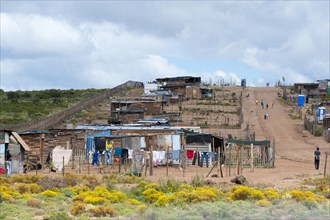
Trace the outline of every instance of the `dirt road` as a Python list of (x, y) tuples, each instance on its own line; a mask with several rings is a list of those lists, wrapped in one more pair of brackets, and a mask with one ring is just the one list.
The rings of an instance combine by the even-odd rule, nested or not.
[[(244, 98), (243, 103), (244, 123), (243, 127), (249, 124), (256, 133), (256, 140), (262, 140), (266, 139), (275, 141), (276, 152), (275, 169), (259, 169), (252, 173), (246, 172), (244, 173), (252, 182), (273, 184), (279, 186), (285, 186), (289, 184), (295, 184), (294, 179), (301, 177), (312, 176), (316, 176), (323, 172), (325, 155), (323, 154), (320, 165), (321, 169), (318, 171), (314, 170), (313, 159), (313, 153), (317, 146), (320, 148), (321, 152), (330, 151), (330, 144), (325, 142), (324, 137), (315, 137), (311, 135), (307, 137), (302, 137), (302, 133), (297, 131), (303, 127), (303, 120), (292, 120), (289, 115), (289, 111), (291, 107), (286, 107), (280, 104), (277, 95), (279, 88), (267, 87), (260, 88), (250, 87), (244, 90), (243, 96)], [(265, 112), (269, 115), (268, 119), (264, 119)], [(329, 174), (330, 162), (329, 159), (327, 168)], [(261, 99), (264, 103), (264, 108), (261, 107)], [(244, 94), (251, 94), (247, 99)], [(258, 104), (255, 103), (258, 98)], [(268, 103), (268, 110), (266, 107)]]

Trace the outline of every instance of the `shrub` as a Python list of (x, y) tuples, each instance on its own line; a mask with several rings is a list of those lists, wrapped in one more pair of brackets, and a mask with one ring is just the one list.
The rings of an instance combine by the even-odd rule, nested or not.
[(91, 189), (93, 189), (97, 186), (100, 185), (100, 184), (96, 176), (94, 175), (88, 175), (83, 178), (87, 181), (86, 186), (87, 186)]
[(164, 195), (163, 193), (151, 188), (152, 189), (148, 189), (143, 192), (143, 196), (144, 195), (147, 202), (152, 203), (158, 200), (159, 197)]
[(138, 200), (134, 199), (129, 199), (124, 203), (127, 204), (136, 205), (141, 204)]
[(272, 204), (270, 202), (264, 199), (260, 200), (258, 200), (255, 204), (259, 206), (266, 207), (270, 206)]
[(117, 216), (119, 214), (118, 211), (113, 208), (109, 206), (98, 206), (93, 208), (92, 208), (89, 210), (93, 215), (95, 217), (107, 216), (108, 215), (112, 217)]
[(249, 188), (250, 187), (242, 186), (232, 187), (232, 193), (229, 194), (229, 198), (232, 200), (245, 200), (252, 199), (257, 200), (262, 199), (264, 198), (264, 194), (261, 191)]
[(54, 212), (56, 213), (51, 213), (50, 216), (48, 216), (44, 217), (44, 220), (60, 220), (58, 219), (63, 220), (71, 220), (71, 219), (68, 215), (67, 213), (63, 212)]
[(106, 199), (102, 197), (86, 196), (83, 201), (84, 201), (84, 203), (96, 205), (99, 204), (105, 204), (103, 203), (107, 200)]
[(306, 206), (307, 208), (311, 209), (317, 207), (317, 201), (313, 198), (309, 198), (311, 197), (307, 198), (303, 201), (302, 200), (302, 204)]
[(266, 189), (264, 192), (264, 194), (268, 200), (273, 200), (278, 199), (280, 198), (280, 194), (276, 191), (273, 189)]
[(211, 190), (202, 188), (197, 188), (197, 189), (191, 192), (189, 196), (189, 198), (190, 202), (195, 203), (205, 201), (213, 202), (217, 200), (218, 198), (216, 194)]
[(19, 192), (21, 194), (26, 193), (30, 191), (30, 188), (28, 184), (24, 183), (17, 183), (15, 186), (15, 190)]
[(137, 212), (139, 213), (143, 213), (147, 207), (146, 205), (142, 204), (143, 205), (139, 205), (137, 208)]
[(70, 211), (72, 215), (81, 215), (85, 210), (85, 205), (83, 203), (79, 202), (75, 202), (75, 204), (74, 202), (70, 210)]
[(30, 192), (33, 193), (40, 193), (42, 191), (42, 187), (37, 184), (33, 183), (30, 185)]
[(324, 197), (322, 196), (318, 196), (313, 193), (314, 192), (308, 191), (302, 191), (296, 190), (292, 190), (286, 193), (290, 195), (297, 201), (301, 201), (314, 202), (320, 202), (324, 200)]
[(163, 195), (159, 196), (159, 197), (155, 204), (157, 206), (166, 206), (169, 202), (169, 200), (166, 195)]
[(41, 203), (39, 199), (35, 198), (31, 198), (27, 200), (28, 207), (29, 206), (35, 208), (40, 208), (41, 207)]
[(62, 189), (61, 188), (61, 193), (62, 193), (67, 197), (73, 197), (76, 193), (70, 189), (66, 188)]
[(194, 187), (202, 187), (204, 184), (204, 180), (203, 176), (199, 175), (197, 175), (193, 177), (191, 181), (191, 185)]
[(55, 197), (59, 195), (60, 194), (51, 190), (45, 190), (45, 191), (40, 194), (47, 197)]
[(180, 182), (171, 177), (170, 178), (162, 179), (159, 180), (159, 185), (156, 189), (166, 194), (167, 193), (172, 193), (177, 192), (180, 187)]

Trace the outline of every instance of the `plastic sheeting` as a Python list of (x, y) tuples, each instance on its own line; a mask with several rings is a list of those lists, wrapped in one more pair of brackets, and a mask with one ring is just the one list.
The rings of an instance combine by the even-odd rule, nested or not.
[(67, 149), (69, 150), (64, 149), (60, 146), (58, 146), (53, 149), (53, 156), (52, 158), (54, 167), (58, 169), (58, 170), (62, 170), (63, 168), (63, 156), (64, 158), (64, 166), (68, 164), (72, 154), (72, 149)]

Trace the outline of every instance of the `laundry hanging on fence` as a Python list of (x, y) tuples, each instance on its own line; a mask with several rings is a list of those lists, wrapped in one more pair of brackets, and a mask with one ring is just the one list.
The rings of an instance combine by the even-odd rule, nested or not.
[(128, 159), (132, 159), (133, 154), (133, 150), (129, 149), (128, 150)]
[(171, 151), (172, 153), (172, 160), (179, 160), (180, 158), (180, 150), (175, 150)]
[(120, 157), (122, 154), (122, 148), (116, 147), (115, 149), (114, 156), (116, 157)]
[(152, 152), (153, 156), (153, 164), (157, 166), (157, 165), (161, 165), (164, 161), (165, 157), (165, 153), (167, 152), (163, 151), (154, 151)]
[(192, 159), (194, 155), (194, 151), (192, 150), (187, 150), (186, 153), (188, 159)]

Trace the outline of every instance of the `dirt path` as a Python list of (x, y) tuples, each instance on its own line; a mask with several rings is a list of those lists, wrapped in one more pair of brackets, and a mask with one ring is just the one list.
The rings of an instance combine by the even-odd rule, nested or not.
[[(321, 169), (318, 172), (314, 170), (313, 159), (313, 153), (316, 147), (320, 147), (321, 152), (330, 151), (330, 144), (325, 142), (325, 140), (321, 137), (314, 137), (310, 135), (307, 137), (302, 137), (301, 133), (298, 133), (297, 128), (298, 126), (302, 127), (303, 121), (301, 120), (292, 120), (289, 116), (288, 112), (291, 108), (285, 107), (278, 102), (277, 93), (280, 89), (272, 87), (270, 88), (248, 88), (243, 92), (246, 94), (250, 93), (250, 98), (244, 98), (243, 102), (244, 122), (249, 124), (256, 133), (256, 140), (262, 140), (267, 139), (275, 142), (276, 151), (275, 169), (259, 169), (252, 173), (245, 173), (245, 175), (257, 183), (270, 183), (279, 186), (284, 187), (295, 183), (294, 179), (301, 177), (320, 175), (318, 174), (323, 172), (324, 164), (324, 153), (320, 165)], [(268, 109), (262, 109), (260, 102), (263, 99), (265, 105), (268, 104)], [(264, 118), (264, 113), (268, 113), (269, 117), (266, 121)], [(258, 98), (258, 105), (254, 102)], [(328, 163), (328, 171), (330, 166), (330, 160)], [(275, 107), (271, 107), (273, 103)]]

